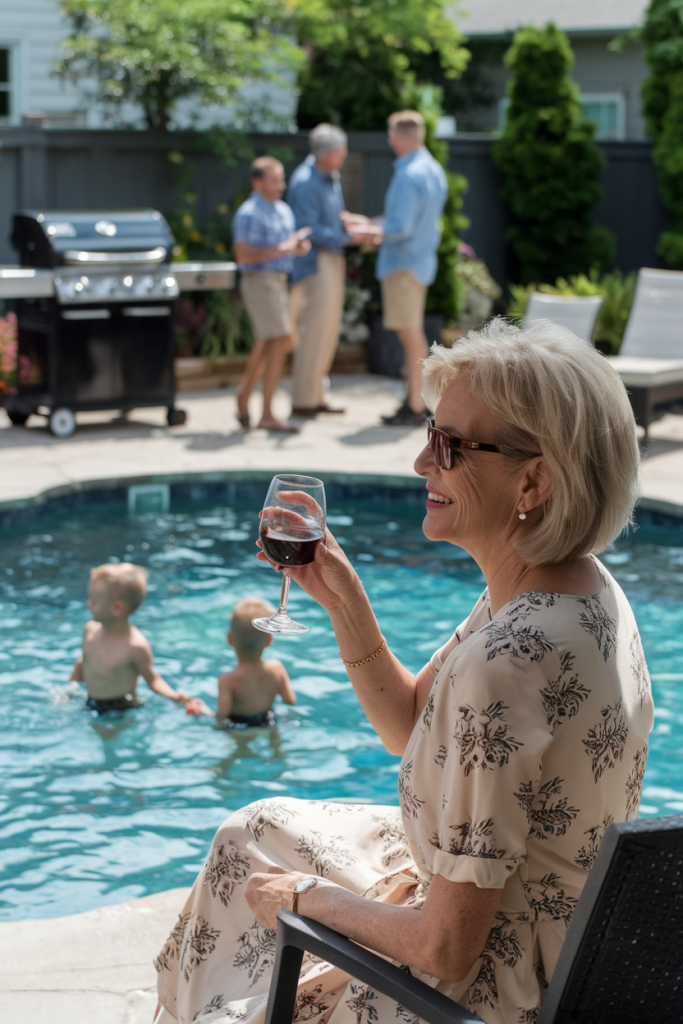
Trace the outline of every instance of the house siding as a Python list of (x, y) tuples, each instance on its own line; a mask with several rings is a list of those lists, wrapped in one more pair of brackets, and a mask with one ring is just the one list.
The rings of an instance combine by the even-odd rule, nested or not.
[[(635, 44), (629, 46), (624, 52), (616, 53), (608, 49), (608, 44), (612, 36), (588, 37), (581, 35), (570, 39), (575, 56), (575, 63), (571, 74), (583, 93), (618, 93), (624, 96), (626, 110), (625, 141), (643, 141), (646, 137), (641, 108), (640, 86), (648, 71), (642, 47)], [(495, 98), (490, 107), (468, 112), (466, 121), (475, 125), (477, 130), (494, 131), (498, 126), (498, 103), (506, 94), (506, 88), (510, 78), (510, 72), (502, 63), (486, 66), (485, 72), (490, 81)]]
[(574, 38), (572, 42), (576, 60), (572, 75), (584, 93), (622, 93), (626, 102), (626, 141), (641, 141), (646, 138), (644, 122), (641, 111), (642, 104), (640, 92), (641, 82), (649, 74), (641, 45), (630, 45), (623, 53), (616, 53), (607, 49), (608, 39)]
[(607, 30), (624, 31), (642, 24), (649, 0), (574, 0), (568, 4), (558, 4), (557, 0), (518, 0), (514, 3), (503, 3), (499, 0), (467, 0), (462, 9), (455, 12), (456, 21), (465, 33), (472, 36), (491, 35), (514, 31), (526, 25), (542, 25), (552, 21), (561, 29), (570, 33), (577, 30), (597, 32)]
[(88, 121), (86, 106), (78, 90), (71, 84), (61, 80), (51, 73), (61, 51), (61, 43), (66, 33), (66, 27), (58, 5), (50, 0), (0, 0), (0, 46), (10, 46), (13, 52), (13, 96), (12, 123), (20, 124), (22, 115), (30, 111), (44, 111), (56, 126), (85, 126)]

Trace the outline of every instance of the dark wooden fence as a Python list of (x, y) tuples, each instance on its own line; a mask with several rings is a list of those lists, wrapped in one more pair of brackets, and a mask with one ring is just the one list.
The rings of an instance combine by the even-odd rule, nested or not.
[[(197, 211), (200, 217), (248, 186), (247, 165), (243, 159), (229, 168), (193, 134), (126, 131), (53, 130), (36, 128), (0, 128), (0, 262), (13, 262), (16, 257), (9, 240), (12, 213), (17, 209), (102, 209), (149, 206), (168, 212), (178, 203), (178, 168), (169, 159), (169, 153), (182, 152), (194, 178), (188, 187), (197, 195)], [(659, 265), (655, 244), (668, 216), (660, 200), (650, 143), (612, 142), (600, 144), (607, 160), (603, 173), (604, 197), (595, 209), (594, 218), (612, 230), (617, 240), (617, 265), (626, 270)], [(467, 176), (470, 186), (464, 209), (472, 224), (464, 237), (486, 261), (497, 280), (505, 284), (511, 276), (505, 245), (506, 211), (499, 197), (499, 179), (490, 154), (489, 137), (460, 137), (450, 142), (450, 168)], [(348, 207), (372, 215), (380, 213), (392, 169), (392, 157), (383, 132), (351, 132), (350, 157), (342, 177)], [(276, 150), (290, 170), (307, 154), (306, 135), (256, 135), (249, 137), (255, 154)]]

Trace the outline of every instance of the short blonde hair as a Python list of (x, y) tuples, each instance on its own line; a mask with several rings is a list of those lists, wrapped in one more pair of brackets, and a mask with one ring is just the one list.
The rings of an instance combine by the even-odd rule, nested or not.
[(388, 119), (388, 125), (400, 134), (411, 137), (421, 144), (424, 141), (425, 135), (425, 124), (423, 116), (417, 111), (411, 110), (405, 110), (397, 112), (391, 114)]
[(542, 519), (516, 547), (528, 566), (552, 564), (604, 550), (633, 521), (633, 509), (640, 495), (640, 457), (634, 417), (623, 382), (605, 357), (565, 328), (547, 321), (535, 321), (518, 328), (500, 317), (456, 343), (450, 350), (435, 344), (423, 367), (423, 394), (428, 407), (435, 409), (445, 389), (461, 373), (465, 373), (473, 397), (494, 416), (497, 442), (511, 459), (542, 453), (553, 476), (553, 491), (545, 505)]
[(111, 600), (120, 600), (125, 603), (130, 613), (134, 612), (144, 600), (147, 592), (147, 570), (131, 563), (107, 563), (91, 569), (90, 576), (91, 584), (100, 580), (105, 580), (108, 594)]
[(274, 157), (266, 155), (254, 159), (250, 166), (250, 179), (264, 179), (268, 170), (276, 170), (283, 167), (281, 161)]
[(246, 653), (255, 653), (265, 647), (269, 638), (269, 634), (255, 628), (251, 623), (252, 619), (258, 617), (266, 617), (275, 613), (275, 608), (268, 602), (262, 599), (254, 597), (247, 597), (239, 602), (233, 610), (231, 619), (230, 628), (234, 645)]

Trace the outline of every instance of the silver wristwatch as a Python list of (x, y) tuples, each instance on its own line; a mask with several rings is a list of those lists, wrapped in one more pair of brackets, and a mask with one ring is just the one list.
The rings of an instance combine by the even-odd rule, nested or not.
[(293, 904), (292, 909), (294, 913), (298, 913), (298, 904), (300, 895), (317, 885), (319, 881), (319, 877), (308, 877), (296, 883), (293, 888)]

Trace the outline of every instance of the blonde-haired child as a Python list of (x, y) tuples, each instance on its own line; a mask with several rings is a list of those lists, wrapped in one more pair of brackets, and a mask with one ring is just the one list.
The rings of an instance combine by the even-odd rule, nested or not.
[[(238, 663), (236, 668), (220, 675), (218, 682), (218, 699), (217, 724), (226, 728), (262, 727), (276, 725), (272, 705), (279, 695), (285, 704), (294, 705), (297, 701), (286, 670), (278, 660), (262, 661), (263, 651), (272, 643), (272, 636), (254, 628), (251, 624), (252, 618), (272, 615), (275, 610), (269, 603), (261, 599), (250, 597), (239, 602), (233, 610), (227, 641), (234, 648)], [(194, 700), (187, 707), (188, 713), (205, 714), (209, 711), (201, 700)]]
[(97, 566), (91, 570), (88, 604), (92, 619), (84, 625), (82, 656), (77, 660), (72, 671), (71, 680), (85, 683), (88, 693), (87, 705), (96, 715), (111, 711), (119, 711), (138, 706), (136, 690), (138, 676), (142, 676), (153, 691), (177, 703), (185, 703), (191, 698), (186, 694), (175, 691), (154, 668), (152, 651), (149, 643), (140, 630), (129, 622), (129, 617), (141, 604), (147, 594), (147, 571), (130, 563), (116, 563)]

